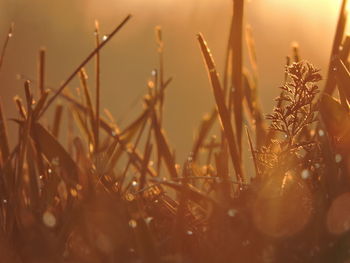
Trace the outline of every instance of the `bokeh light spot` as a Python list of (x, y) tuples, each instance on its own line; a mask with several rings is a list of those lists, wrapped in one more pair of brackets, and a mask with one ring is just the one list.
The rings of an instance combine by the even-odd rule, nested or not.
[(341, 234), (349, 230), (350, 228), (350, 192), (347, 192), (339, 196), (332, 202), (331, 206), (328, 211), (327, 218), (327, 227), (329, 232), (333, 234)]
[(312, 197), (309, 189), (304, 180), (297, 176), (288, 173), (282, 177), (276, 176), (269, 178), (258, 194), (253, 209), (253, 219), (256, 227), (263, 233), (271, 237), (280, 238), (291, 236), (302, 230), (308, 222), (312, 213)]

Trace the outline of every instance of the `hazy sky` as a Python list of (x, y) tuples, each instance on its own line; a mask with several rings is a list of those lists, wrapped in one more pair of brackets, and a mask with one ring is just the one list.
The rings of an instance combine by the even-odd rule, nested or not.
[[(150, 75), (151, 70), (157, 66), (157, 56), (154, 38), (154, 26), (162, 25), (165, 44), (165, 60), (166, 76), (175, 78), (167, 93), (167, 98), (165, 110), (165, 126), (171, 143), (177, 150), (179, 156), (183, 157), (189, 152), (193, 135), (202, 115), (213, 107), (213, 99), (195, 35), (201, 31), (206, 38), (219, 68), (222, 69), (231, 11), (231, 0), (225, 0), (113, 0), (62, 0), (58, 1), (36, 0), (29, 1), (17, 0), (0, 0), (0, 44), (12, 20), (16, 25), (15, 35), (10, 44), (3, 70), (0, 74), (0, 92), (8, 117), (14, 117), (11, 97), (17, 93), (22, 93), (22, 83), (15, 79), (17, 72), (35, 78), (37, 51), (42, 45), (48, 49), (47, 76), (47, 83), (56, 87), (76, 67), (94, 46), (93, 31), (94, 19), (99, 19), (102, 31), (107, 34), (128, 13), (133, 14), (133, 18), (128, 24), (102, 52), (102, 105), (110, 109), (117, 119), (125, 115), (134, 99), (146, 91), (145, 85)], [(246, 3), (245, 22), (251, 24), (256, 43), (259, 71), (260, 94), (263, 94), (263, 104), (266, 112), (272, 109), (272, 99), (277, 93), (277, 88), (281, 83), (283, 76), (285, 57), (290, 51), (291, 42), (298, 41), (301, 48), (301, 55), (315, 64), (325, 73), (340, 4), (340, 0), (251, 0)], [(141, 108), (141, 98), (139, 103), (128, 116), (133, 117)], [(91, 87), (93, 84), (93, 76), (91, 76)], [(127, 118), (122, 125), (128, 123)]]

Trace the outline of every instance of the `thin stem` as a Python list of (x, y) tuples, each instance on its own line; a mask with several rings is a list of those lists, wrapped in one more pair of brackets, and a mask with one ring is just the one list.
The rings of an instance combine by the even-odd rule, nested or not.
[(90, 53), (87, 57), (73, 72), (59, 88), (52, 98), (48, 101), (46, 105), (43, 109), (39, 116), (40, 117), (46, 112), (49, 107), (54, 101), (61, 93), (78, 73), (79, 73), (80, 69), (84, 67), (96, 54), (98, 52), (110, 41), (113, 37), (128, 21), (132, 16), (128, 15), (112, 32), (106, 40), (104, 41)]
[(13, 35), (14, 24), (12, 23), (7, 34), (3, 47), (1, 52), (0, 59), (0, 72), (3, 64), (3, 63), (7, 47), (10, 39)]
[[(96, 62), (95, 66), (96, 78), (96, 105), (95, 109), (96, 113), (94, 127), (94, 133), (95, 139), (94, 137), (95, 144), (95, 148), (94, 150), (96, 154), (99, 150), (99, 135), (100, 105), (100, 53), (98, 50), (96, 53)], [(97, 49), (100, 45), (99, 34), (99, 25), (97, 19), (95, 22), (95, 38), (96, 47)]]

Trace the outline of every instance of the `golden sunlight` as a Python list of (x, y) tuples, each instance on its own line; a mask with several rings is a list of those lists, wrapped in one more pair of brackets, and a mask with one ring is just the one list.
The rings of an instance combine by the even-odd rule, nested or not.
[(344, 9), (350, 6), (345, 0), (72, 0), (47, 1), (0, 0), (0, 263), (40, 263), (51, 262), (74, 263), (214, 263), (257, 263), (350, 262), (350, 38), (345, 33)]

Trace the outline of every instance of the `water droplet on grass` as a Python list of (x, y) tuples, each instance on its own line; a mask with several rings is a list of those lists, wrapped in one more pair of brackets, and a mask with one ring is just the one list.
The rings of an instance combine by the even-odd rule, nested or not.
[(137, 223), (136, 220), (132, 219), (129, 221), (129, 226), (132, 228), (136, 228), (137, 227)]
[(342, 160), (342, 155), (338, 154), (336, 154), (335, 157), (335, 161), (336, 163), (340, 163)]
[(302, 179), (306, 180), (307, 179), (310, 177), (310, 171), (308, 169), (304, 169), (301, 173), (301, 175)]
[(145, 220), (146, 224), (150, 224), (152, 222), (153, 218), (154, 217), (147, 217)]
[(57, 222), (56, 219), (56, 218), (51, 212), (48, 211), (44, 212), (44, 213), (42, 217), (43, 222), (45, 225), (46, 226), (51, 228), (55, 227)]
[(131, 201), (130, 202), (134, 200), (135, 198), (133, 194), (129, 193), (127, 193), (125, 197), (127, 201)]
[(235, 217), (237, 213), (237, 210), (232, 208), (227, 211), (228, 216), (233, 217)]
[(78, 194), (76, 189), (72, 188), (71, 188), (70, 192), (73, 197), (77, 197)]
[(321, 129), (319, 130), (318, 131), (318, 135), (321, 137), (325, 135), (325, 132)]

